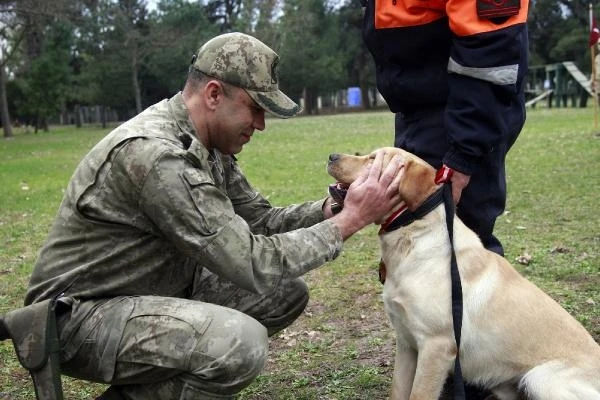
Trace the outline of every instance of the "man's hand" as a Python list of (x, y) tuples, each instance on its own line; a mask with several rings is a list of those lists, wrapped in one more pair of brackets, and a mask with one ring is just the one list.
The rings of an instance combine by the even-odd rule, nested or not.
[(338, 226), (344, 240), (359, 230), (370, 224), (382, 219), (396, 205), (400, 202), (398, 189), (401, 175), (399, 172), (402, 167), (398, 156), (394, 156), (384, 170), (383, 165), (384, 151), (377, 153), (373, 162), (363, 170), (359, 177), (350, 185), (344, 203), (344, 207), (340, 213), (332, 217), (331, 221)]
[(470, 180), (470, 175), (466, 175), (458, 171), (454, 170), (450, 181), (452, 184), (452, 194), (455, 205), (459, 203), (463, 189), (467, 186)]

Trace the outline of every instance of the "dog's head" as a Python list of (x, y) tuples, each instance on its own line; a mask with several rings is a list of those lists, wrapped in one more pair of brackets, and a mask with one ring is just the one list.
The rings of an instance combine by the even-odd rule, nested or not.
[(327, 171), (332, 177), (336, 179), (337, 184), (331, 186), (330, 191), (335, 200), (335, 193), (345, 190), (359, 175), (362, 169), (366, 167), (375, 157), (377, 151), (385, 151), (385, 156), (383, 162), (384, 169), (395, 154), (400, 155), (402, 167), (399, 173), (402, 174), (398, 190), (402, 201), (406, 204), (407, 208), (412, 211), (416, 210), (424, 201), (436, 191), (439, 186), (434, 182), (436, 173), (435, 169), (426, 162), (413, 154), (401, 149), (393, 147), (385, 147), (363, 156), (358, 155), (340, 154), (330, 154), (327, 167)]

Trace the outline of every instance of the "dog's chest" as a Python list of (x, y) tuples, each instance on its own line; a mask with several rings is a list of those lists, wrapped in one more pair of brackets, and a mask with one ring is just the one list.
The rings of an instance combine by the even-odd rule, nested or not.
[[(421, 336), (426, 337), (441, 331), (446, 331), (451, 325), (450, 282), (448, 274), (435, 269), (427, 263), (423, 263), (417, 267), (399, 264), (395, 270), (388, 267), (388, 275), (383, 292), (384, 305), (387, 314), (398, 335), (403, 337), (408, 344), (413, 345)], [(404, 266), (407, 271), (397, 269)]]

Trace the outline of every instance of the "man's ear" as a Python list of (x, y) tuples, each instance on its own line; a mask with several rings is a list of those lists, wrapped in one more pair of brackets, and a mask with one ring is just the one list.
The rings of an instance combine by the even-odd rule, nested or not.
[(214, 80), (210, 80), (204, 87), (204, 99), (209, 109), (214, 109), (218, 105), (221, 100), (222, 96), (224, 95), (222, 85), (218, 81)]
[(435, 179), (435, 169), (427, 165), (423, 164), (411, 159), (408, 159), (404, 161), (403, 176), (400, 182), (399, 189), (400, 197), (406, 204), (408, 209), (412, 211), (416, 210), (427, 198), (437, 190), (437, 186), (434, 181)]

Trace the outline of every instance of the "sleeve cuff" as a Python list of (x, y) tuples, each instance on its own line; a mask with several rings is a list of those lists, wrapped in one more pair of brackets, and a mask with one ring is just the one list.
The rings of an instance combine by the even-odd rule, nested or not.
[(474, 168), (479, 164), (481, 159), (479, 157), (469, 156), (463, 153), (458, 152), (456, 149), (452, 149), (447, 152), (442, 161), (443, 164), (449, 167), (466, 175), (472, 175)]

